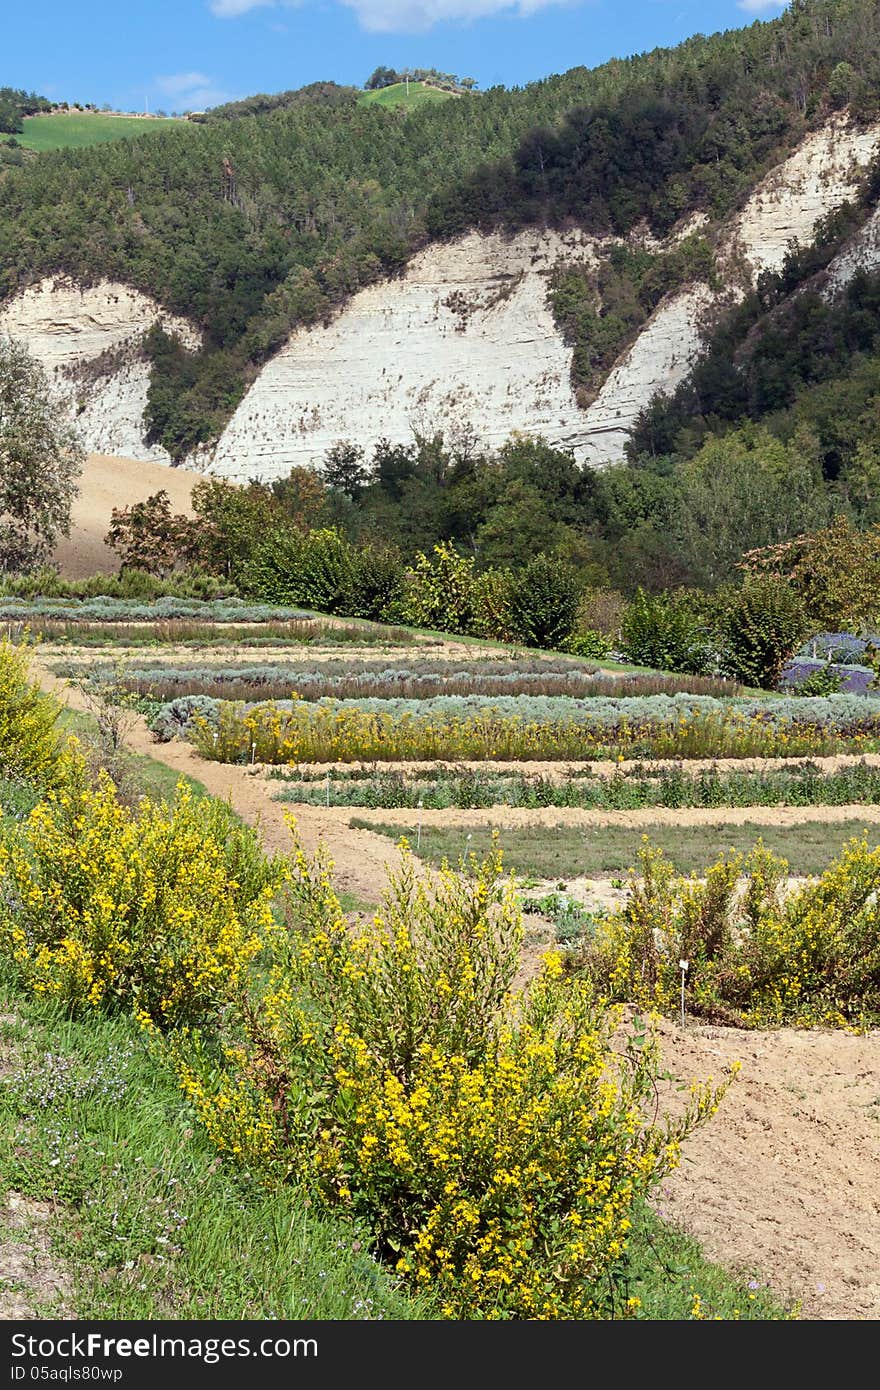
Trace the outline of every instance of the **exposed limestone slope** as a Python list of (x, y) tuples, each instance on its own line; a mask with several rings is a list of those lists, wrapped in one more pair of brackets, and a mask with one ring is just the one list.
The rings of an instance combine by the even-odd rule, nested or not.
[(853, 195), (860, 177), (880, 147), (880, 123), (860, 129), (840, 116), (807, 137), (790, 158), (769, 173), (757, 187), (721, 242), (721, 261), (728, 263), (737, 255), (741, 256), (754, 280), (764, 270), (779, 271), (792, 244), (807, 245), (813, 240), (818, 222)]
[(707, 286), (698, 284), (668, 298), (650, 319), (629, 351), (625, 353), (606, 379), (597, 398), (587, 410), (577, 452), (581, 461), (596, 465), (622, 459), (627, 440), (638, 416), (658, 391), (671, 392), (684, 380), (700, 352), (704, 331), (717, 300)]
[[(597, 397), (585, 411), (577, 403), (570, 382), (571, 351), (555, 324), (547, 301), (548, 276), (559, 262), (595, 265), (610, 246), (580, 233), (562, 234), (534, 229), (511, 236), (470, 234), (456, 241), (432, 245), (415, 257), (401, 276), (357, 293), (330, 325), (297, 331), (257, 377), (213, 450), (190, 463), (232, 479), (281, 477), (294, 465), (317, 466), (336, 439), (356, 439), (369, 452), (381, 438), (407, 443), (415, 432), (471, 433), (486, 448), (498, 447), (515, 430), (543, 435), (594, 467), (621, 458), (633, 423), (657, 392), (671, 392), (687, 374), (715, 317), (766, 270), (778, 270), (792, 244), (812, 242), (819, 220), (854, 194), (862, 172), (880, 147), (880, 125), (859, 129), (841, 115), (806, 138), (798, 149), (764, 179), (716, 239), (719, 291), (700, 284), (685, 287), (664, 301), (608, 375)], [(63, 280), (45, 280), (0, 309), (0, 329), (24, 339), (51, 371), (75, 410), (89, 450), (167, 463), (165, 451), (142, 442), (149, 369), (138, 346), (142, 332), (157, 320), (193, 348), (199, 341), (194, 329), (137, 292), (108, 282), (84, 289)], [(880, 221), (875, 217), (837, 258), (826, 275), (827, 294), (837, 294), (857, 270), (880, 265)], [(670, 240), (703, 226), (704, 214), (691, 213)]]
[(165, 450), (144, 443), (144, 418), (150, 369), (139, 347), (143, 333), (156, 323), (178, 336), (189, 349), (199, 346), (200, 335), (189, 323), (164, 311), (153, 299), (131, 288), (106, 280), (94, 286), (81, 287), (66, 279), (47, 278), (18, 295), (0, 309), (0, 332), (23, 341), (46, 368), (54, 384), (75, 415), (87, 449), (96, 453), (117, 454), (143, 461), (170, 462)]
[[(579, 451), (582, 460), (595, 464), (622, 459), (627, 439), (636, 419), (657, 392), (670, 393), (680, 384), (699, 355), (704, 334), (721, 308), (738, 300), (763, 271), (778, 271), (793, 245), (807, 245), (813, 240), (819, 221), (853, 195), (862, 173), (880, 148), (880, 124), (860, 130), (839, 118), (806, 139), (797, 151), (763, 180), (719, 239), (718, 264), (724, 291), (714, 294), (702, 283), (666, 299), (610, 374), (586, 416), (586, 438)], [(880, 261), (880, 223), (875, 215), (850, 249), (833, 264), (833, 283), (839, 290), (858, 269), (874, 269)]]
[(431, 248), (413, 261), (403, 277), (359, 293), (330, 327), (298, 332), (257, 378), (223, 435), (210, 469), (226, 477), (275, 476), (295, 464), (314, 466), (337, 438), (355, 437), (368, 448), (384, 435), (395, 442), (410, 439), (414, 430), (471, 428), (482, 443), (496, 446), (515, 429), (538, 433), (572, 449), (581, 462), (596, 465), (621, 458), (634, 421), (657, 391), (670, 392), (681, 382), (700, 353), (703, 334), (720, 308), (738, 298), (762, 271), (779, 269), (792, 244), (811, 242), (819, 220), (850, 196), (880, 143), (880, 125), (860, 130), (841, 117), (806, 139), (799, 149), (765, 178), (719, 239), (720, 295), (704, 285), (691, 286), (666, 300), (609, 374), (595, 402), (584, 412), (575, 403), (569, 380), (570, 352), (561, 340), (546, 303), (546, 277), (556, 260), (592, 259), (604, 249), (597, 242), (529, 232), (509, 240), (472, 234), (458, 242)]
[(384, 436), (396, 442), (412, 440), (414, 430), (423, 433), (471, 428), (486, 445), (499, 446), (515, 429), (541, 434), (576, 448), (583, 442), (584, 420), (570, 385), (570, 352), (560, 336), (547, 303), (547, 275), (557, 261), (594, 263), (597, 244), (584, 236), (531, 231), (510, 238), (472, 234), (452, 243), (433, 245), (415, 257), (402, 277), (361, 291), (330, 326), (296, 332), (282, 351), (266, 366), (236, 412), (217, 449), (210, 471), (234, 478), (278, 475), (294, 465), (316, 465), (336, 439), (356, 438), (368, 447)]

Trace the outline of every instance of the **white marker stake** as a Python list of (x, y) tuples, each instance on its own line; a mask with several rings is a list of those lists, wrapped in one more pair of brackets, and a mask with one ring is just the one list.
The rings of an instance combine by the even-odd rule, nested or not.
[(686, 1025), (685, 1010), (685, 986), (686, 976), (689, 969), (689, 961), (682, 959), (679, 963), (681, 974), (681, 1024), (683, 1029)]
[(420, 799), (417, 804), (418, 808), (417, 837), (417, 853), (420, 849), (422, 811), (423, 807), (423, 801)]

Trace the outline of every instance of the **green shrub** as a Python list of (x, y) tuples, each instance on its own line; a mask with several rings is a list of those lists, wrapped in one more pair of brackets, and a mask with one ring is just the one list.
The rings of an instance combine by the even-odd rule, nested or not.
[(577, 615), (579, 592), (577, 577), (573, 567), (560, 559), (540, 553), (532, 559), (527, 566), (512, 577), (509, 602), (511, 625), (517, 639), (532, 647), (560, 649), (571, 635)]
[(655, 668), (699, 674), (707, 671), (711, 664), (706, 628), (688, 605), (667, 595), (650, 595), (639, 588), (624, 614), (621, 627), (621, 640), (624, 653), (634, 663)]
[(838, 693), (842, 690), (844, 678), (842, 673), (833, 666), (830, 659), (793, 688), (793, 693), (803, 697), (817, 696), (822, 697)]
[(582, 658), (597, 660), (603, 660), (610, 657), (613, 649), (610, 641), (603, 633), (593, 630), (578, 632), (569, 637), (562, 645), (562, 650)]
[(786, 580), (773, 576), (752, 575), (726, 600), (719, 618), (719, 629), (723, 645), (722, 661), (725, 671), (746, 685), (771, 690), (778, 688), (784, 667), (807, 636), (810, 628), (803, 599)]
[(451, 633), (467, 634), (472, 631), (475, 615), (475, 590), (474, 559), (460, 556), (452, 545), (442, 542), (433, 548), (431, 557), (419, 552), (412, 568), (407, 571), (401, 614), (401, 620), (413, 626)]
[(306, 531), (291, 528), (274, 530), (259, 547), (242, 580), (245, 591), (271, 603), (295, 604), (321, 612), (340, 614), (347, 612), (355, 564), (353, 548), (339, 532), (331, 528)]
[(491, 640), (510, 642), (515, 641), (510, 605), (512, 578), (511, 572), (505, 569), (491, 568), (482, 572), (475, 577), (472, 590), (473, 612), (470, 632), (475, 636)]
[(353, 551), (346, 615), (380, 622), (393, 614), (403, 592), (404, 582), (404, 567), (400, 551), (394, 546), (379, 546), (365, 545)]

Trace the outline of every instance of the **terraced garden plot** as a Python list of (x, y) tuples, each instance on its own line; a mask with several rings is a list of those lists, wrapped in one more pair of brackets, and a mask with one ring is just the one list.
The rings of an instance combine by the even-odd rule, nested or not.
[(174, 713), (181, 732), (189, 732), (203, 758), (233, 763), (256, 762), (289, 766), (300, 762), (515, 761), (597, 761), (605, 759), (667, 759), (781, 757), (800, 758), (846, 753), (868, 753), (880, 748), (880, 700), (851, 696), (781, 700), (727, 699), (681, 694), (625, 699), (573, 699), (562, 697), (438, 697), (432, 700), (374, 699), (275, 702), (237, 705), (227, 703), (201, 704), (190, 729), (185, 708)]
[(663, 765), (655, 771), (642, 765), (613, 767), (606, 775), (593, 768), (561, 765), (536, 773), (513, 769), (496, 771), (481, 765), (440, 768), (431, 765), (386, 771), (378, 766), (272, 769), (270, 776), (279, 784), (276, 799), (293, 804), (429, 810), (517, 807), (531, 809), (571, 807), (589, 810), (636, 810), (647, 807), (689, 808), (880, 805), (880, 768), (862, 759), (826, 772), (815, 762), (745, 770), (714, 765), (691, 772), (686, 764)]
[[(748, 1268), (763, 1291), (768, 1279), (784, 1293), (804, 1298), (809, 1316), (877, 1316), (878, 1303), (867, 1272), (875, 1266), (868, 1252), (880, 1246), (870, 1212), (859, 1207), (861, 1245), (852, 1242), (852, 1192), (862, 1192), (867, 1150), (863, 1089), (841, 1090), (846, 1078), (863, 1072), (875, 1041), (835, 1035), (762, 1034), (750, 1045), (734, 1030), (670, 1030), (664, 1034), (672, 1071), (682, 1080), (720, 1065), (719, 1057), (746, 1057), (746, 1078), (716, 1119), (717, 1129), (689, 1151), (681, 1188), (668, 1184), (663, 1206), (682, 1214), (717, 1256)], [(140, 720), (131, 735), (139, 751), (148, 749), (174, 773), (186, 770), (217, 795), (229, 796), (244, 818), (261, 823), (266, 844), (281, 846), (285, 840), (284, 809), (271, 795), (292, 783), (263, 775), (270, 770), (201, 761), (192, 746), (180, 740), (158, 746)], [(395, 843), (371, 821), (369, 829), (352, 829), (350, 806), (297, 805), (300, 831), (309, 849), (322, 838), (337, 861), (337, 874), (347, 890), (373, 903), (383, 881), (383, 863), (396, 861)], [(593, 786), (599, 771), (608, 782), (656, 783), (657, 765), (547, 764), (537, 761), (503, 771), (528, 778), (537, 771), (551, 785)], [(788, 758), (769, 766), (747, 760), (718, 767), (718, 777), (785, 774), (789, 788), (811, 776)], [(861, 1136), (848, 1164), (835, 1164), (833, 1144), (822, 1146), (823, 1135), (839, 1132), (840, 1123)], [(812, 1092), (822, 1123), (813, 1122), (794, 1093), (807, 1068), (817, 1072)], [(795, 1135), (800, 1159), (780, 1183), (774, 1180), (773, 1155), (787, 1153)], [(308, 785), (326, 784), (326, 768), (310, 767), (315, 783), (304, 781), (301, 766), (273, 769)], [(686, 831), (687, 810), (664, 806), (671, 828)], [(719, 1153), (742, 1159), (735, 1173), (719, 1179)], [(793, 1235), (782, 1247), (768, 1237), (771, 1217)], [(475, 763), (471, 768), (484, 781), (497, 775), (501, 766)], [(367, 648), (346, 649), (343, 659), (370, 660), (376, 655)], [(534, 814), (556, 834), (552, 809), (538, 806)], [(507, 818), (483, 808), (474, 814), (481, 825)], [(375, 779), (389, 764), (361, 769), (350, 763), (341, 772), (363, 771)], [(696, 772), (700, 760), (689, 758), (676, 775), (684, 779)], [(823, 778), (851, 770), (835, 762), (818, 770)], [(417, 769), (406, 763), (394, 768), (409, 785)], [(715, 830), (713, 850), (697, 868), (704, 868), (724, 840)], [(810, 1174), (822, 1170), (821, 1191), (810, 1186)], [(436, 764), (421, 763), (421, 770), (437, 781)], [(867, 780), (861, 794), (870, 792), (871, 758), (865, 760)], [(810, 1205), (810, 1221), (799, 1220), (804, 1200)], [(862, 827), (867, 818), (859, 807), (851, 815)], [(644, 809), (656, 825), (659, 810), (648, 805)], [(375, 821), (408, 819), (378, 812)], [(760, 818), (746, 807), (747, 817), (757, 827)], [(795, 1046), (801, 1042), (810, 1049), (809, 1059)], [(639, 826), (633, 843), (642, 843)]]
[(421, 859), (434, 868), (472, 854), (484, 857), (491, 845), (493, 830), (500, 830), (506, 867), (517, 876), (554, 883), (583, 878), (625, 877), (636, 864), (645, 839), (663, 851), (681, 874), (700, 873), (724, 851), (749, 852), (760, 838), (770, 851), (787, 859), (791, 876), (813, 876), (823, 871), (848, 840), (868, 834), (871, 845), (880, 843), (880, 812), (870, 807), (858, 818), (848, 806), (831, 820), (826, 812), (775, 812), (773, 820), (746, 812), (736, 819), (710, 812), (669, 813), (662, 821), (649, 812), (596, 815), (588, 821), (583, 813), (565, 822), (549, 815), (540, 823), (513, 822), (509, 814), (499, 822), (462, 814), (452, 823), (436, 824), (423, 812), (421, 823), (383, 820), (380, 814), (352, 818), (351, 826), (386, 835), (396, 843), (404, 834)]

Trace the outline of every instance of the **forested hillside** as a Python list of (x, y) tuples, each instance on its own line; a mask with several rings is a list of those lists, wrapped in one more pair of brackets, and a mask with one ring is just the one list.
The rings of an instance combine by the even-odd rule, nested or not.
[[(176, 458), (217, 435), (257, 369), (298, 325), (322, 322), (359, 287), (396, 273), (425, 242), (478, 228), (545, 224), (622, 235), (643, 222), (661, 237), (685, 215), (702, 210), (712, 223), (738, 203), (759, 177), (834, 109), (846, 106), (857, 121), (875, 118), (880, 107), (880, 12), (872, 0), (800, 0), (781, 19), (590, 70), (579, 68), (518, 90), (495, 89), (405, 113), (361, 103), (355, 91), (324, 82), (297, 93), (243, 103), (200, 126), (167, 130), (135, 148), (123, 143), (42, 156), (33, 166), (7, 171), (0, 182), (0, 293), (6, 296), (52, 272), (64, 272), (87, 284), (105, 276), (142, 290), (204, 329), (205, 348), (193, 356), (155, 332), (148, 343), (154, 366), (148, 419), (151, 435)], [(623, 256), (615, 266), (598, 336), (595, 308), (577, 281), (557, 286), (556, 308), (576, 351), (575, 381), (589, 390), (633, 329), (668, 288), (707, 269), (703, 248), (693, 243), (686, 253), (645, 262)]]

